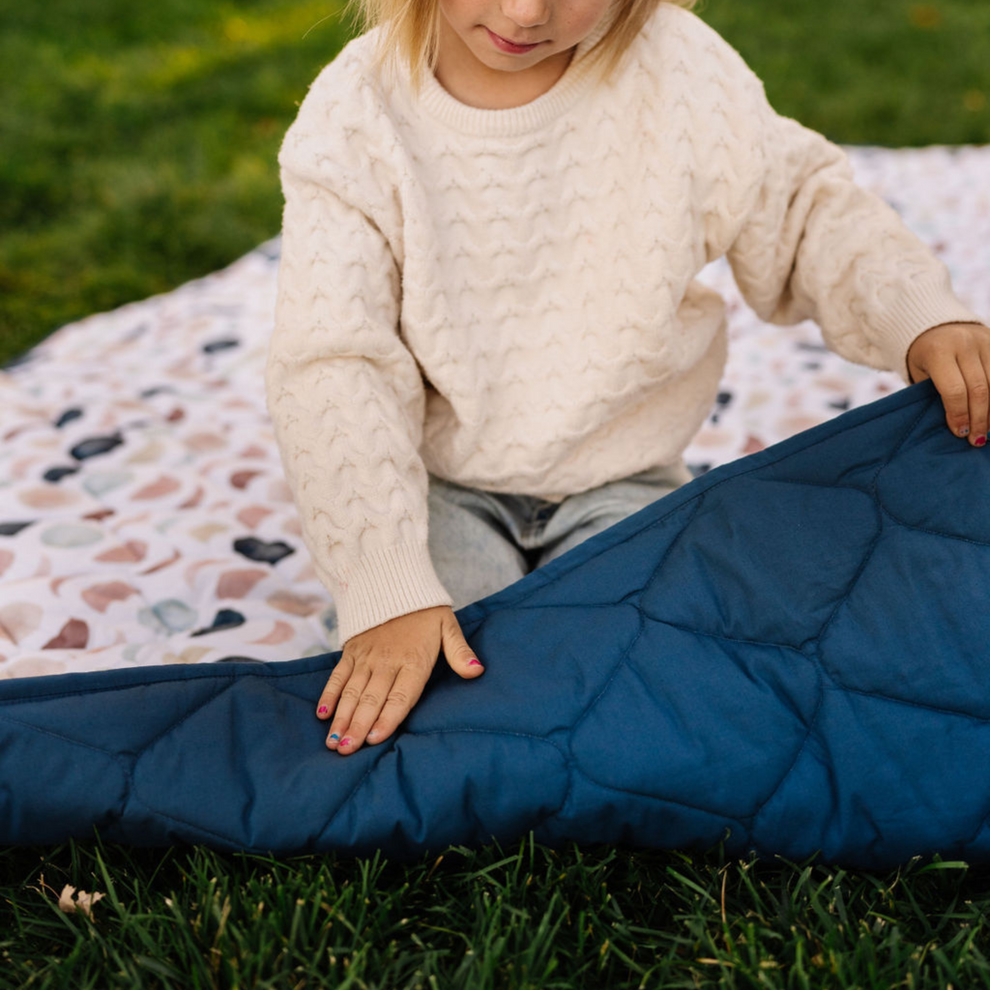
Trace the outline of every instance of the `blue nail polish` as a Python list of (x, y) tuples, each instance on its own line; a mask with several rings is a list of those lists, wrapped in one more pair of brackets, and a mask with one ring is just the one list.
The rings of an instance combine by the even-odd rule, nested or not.
[(337, 733), (331, 733), (330, 737), (328, 738), (332, 739), (336, 739), (339, 740), (339, 737)]
[(965, 437), (969, 435), (970, 429), (969, 427), (961, 427), (958, 432), (960, 437)]

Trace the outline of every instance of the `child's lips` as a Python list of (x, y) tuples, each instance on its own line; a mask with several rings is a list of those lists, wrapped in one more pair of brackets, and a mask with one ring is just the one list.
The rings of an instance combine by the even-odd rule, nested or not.
[(493, 44), (502, 51), (513, 53), (523, 53), (531, 50), (538, 46), (541, 42), (522, 44), (514, 42), (499, 35), (486, 28)]

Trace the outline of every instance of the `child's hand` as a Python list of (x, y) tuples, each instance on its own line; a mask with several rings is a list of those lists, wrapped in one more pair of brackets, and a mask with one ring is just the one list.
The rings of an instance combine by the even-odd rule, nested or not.
[(449, 666), (462, 678), (474, 678), (484, 670), (466, 642), (451, 607), (439, 606), (399, 616), (352, 637), (345, 643), (342, 656), (326, 685), (318, 703), (317, 718), (328, 720), (337, 704), (326, 745), (346, 755), (356, 751), (365, 740), (375, 745), (390, 736), (418, 700), (434, 666), (442, 645)]
[(929, 329), (915, 339), (908, 351), (907, 361), (912, 383), (931, 378), (943, 401), (948, 427), (959, 437), (969, 437), (970, 445), (982, 447), (987, 441), (990, 399), (990, 328), (976, 323), (948, 323)]

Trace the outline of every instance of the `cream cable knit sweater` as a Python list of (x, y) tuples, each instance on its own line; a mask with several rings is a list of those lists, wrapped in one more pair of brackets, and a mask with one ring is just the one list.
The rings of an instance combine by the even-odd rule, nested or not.
[(478, 110), (455, 101), (431, 75), (417, 99), (407, 86), (385, 87), (372, 76), (373, 35), (352, 41), (314, 82), (280, 151), (285, 207), (276, 322), (267, 371), (269, 409), (315, 568), (337, 604), (341, 641), (400, 614), (452, 601), (432, 567), (427, 547), (427, 472), (470, 486), (555, 500), (678, 458), (713, 404), (726, 355), (724, 301), (693, 278), (706, 263), (726, 254), (743, 296), (762, 319), (783, 324), (814, 318), (830, 347), (852, 361), (905, 373), (907, 346), (926, 328), (949, 321), (980, 321), (953, 296), (947, 270), (881, 200), (855, 186), (844, 153), (821, 136), (771, 110), (760, 82), (731, 47), (694, 14), (662, 3), (607, 85), (596, 84), (584, 54), (598, 34), (582, 43), (566, 73), (550, 91), (527, 105), (507, 110)]

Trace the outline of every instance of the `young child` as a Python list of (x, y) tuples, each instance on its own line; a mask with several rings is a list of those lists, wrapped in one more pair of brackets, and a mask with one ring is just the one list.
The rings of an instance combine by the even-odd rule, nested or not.
[(345, 754), (388, 738), (416, 703), (442, 648), (449, 665), (464, 679), (481, 674), (452, 610), (491, 593), (689, 480), (680, 455), (713, 405), (727, 353), (723, 300), (694, 279), (707, 263), (726, 254), (742, 294), (762, 319), (781, 324), (817, 320), (828, 346), (852, 361), (900, 372), (907, 382), (930, 377), (944, 400), (948, 427), (978, 448), (987, 442), (990, 330), (953, 295), (947, 270), (880, 199), (855, 186), (845, 155), (821, 136), (771, 110), (760, 82), (731, 47), (682, 3), (653, 0), (361, 0), (371, 30), (350, 43), (314, 82), (280, 151), (285, 206), (277, 314), (267, 373), (268, 404), (312, 559), (336, 606), (343, 653), (318, 702), (317, 717), (330, 722), (327, 746)]

